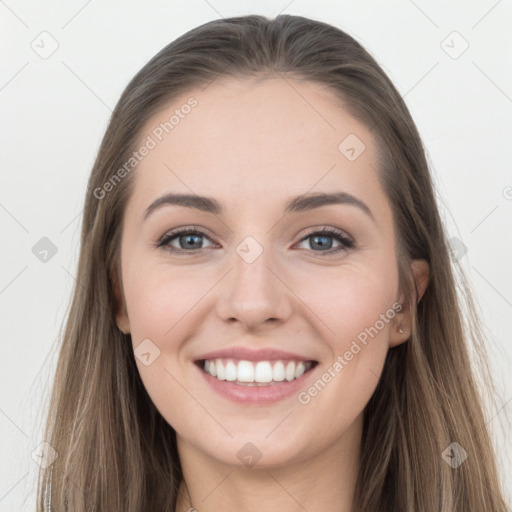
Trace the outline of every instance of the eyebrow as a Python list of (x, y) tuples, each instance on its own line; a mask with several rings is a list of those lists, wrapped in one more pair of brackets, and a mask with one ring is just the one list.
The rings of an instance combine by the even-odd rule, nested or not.
[[(369, 207), (361, 200), (350, 194), (343, 192), (336, 192), (332, 193), (312, 193), (300, 195), (293, 198), (286, 203), (284, 211), (285, 214), (302, 212), (328, 205), (337, 204), (355, 206), (364, 212), (375, 222), (375, 218)], [(189, 194), (180, 194), (168, 193), (152, 202), (146, 209), (144, 215), (144, 220), (154, 211), (166, 205), (173, 205), (185, 207), (217, 215), (221, 215), (224, 210), (223, 205), (214, 198)]]

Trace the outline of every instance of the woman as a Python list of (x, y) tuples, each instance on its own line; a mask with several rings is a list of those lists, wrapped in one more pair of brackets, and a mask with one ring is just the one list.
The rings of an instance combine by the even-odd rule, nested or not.
[(272, 20), (255, 15), (214, 21), (188, 32), (159, 52), (129, 83), (114, 111), (91, 174), (86, 197), (77, 282), (57, 367), (46, 438), (59, 457), (41, 474), (40, 511), (45, 497), (51, 510), (96, 511), (328, 510), (333, 511), (506, 511), (483, 410), (468, 356), (468, 342), (483, 342), (477, 319), (462, 316), (447, 245), (421, 140), (403, 100), (375, 60), (351, 37), (331, 25), (285, 14)]

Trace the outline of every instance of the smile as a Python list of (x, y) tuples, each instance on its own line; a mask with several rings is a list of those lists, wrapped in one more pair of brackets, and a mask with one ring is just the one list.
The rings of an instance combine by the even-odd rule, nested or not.
[(218, 358), (201, 361), (202, 368), (206, 373), (220, 381), (229, 381), (238, 385), (253, 386), (265, 386), (274, 385), (285, 381), (290, 382), (299, 378), (316, 364), (314, 361), (288, 360), (264, 361), (254, 361)]

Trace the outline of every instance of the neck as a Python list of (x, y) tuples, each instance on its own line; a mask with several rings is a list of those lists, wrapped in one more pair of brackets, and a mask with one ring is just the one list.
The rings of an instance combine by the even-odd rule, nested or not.
[(325, 512), (352, 512), (354, 493), (359, 465), (362, 418), (362, 414), (336, 441), (314, 457), (301, 462), (273, 467), (249, 468), (224, 464), (199, 451), (178, 436), (178, 445), (184, 478), (179, 490), (176, 512), (212, 512), (218, 510), (243, 510), (247, 512), (265, 511), (296, 512), (307, 510), (321, 510)]

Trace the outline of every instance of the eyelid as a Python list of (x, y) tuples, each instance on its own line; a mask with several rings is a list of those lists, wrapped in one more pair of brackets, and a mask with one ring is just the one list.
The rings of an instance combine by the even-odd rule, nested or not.
[(305, 250), (309, 253), (315, 253), (322, 257), (337, 256), (342, 253), (346, 253), (359, 247), (354, 240), (355, 239), (343, 230), (329, 226), (325, 226), (318, 228), (312, 228), (312, 230), (307, 232), (301, 238), (298, 243), (302, 243), (309, 238), (315, 235), (326, 236), (336, 239), (341, 245), (335, 248), (324, 251)]
[[(208, 239), (211, 243), (216, 243), (212, 237), (208, 234), (206, 229), (194, 225), (192, 226), (185, 226), (173, 229), (168, 231), (158, 239), (158, 241), (153, 245), (157, 248), (163, 248), (165, 249), (169, 242), (174, 239), (184, 234), (194, 234), (202, 236)], [(203, 249), (196, 250), (176, 249), (169, 251), (174, 253), (180, 252), (185, 254), (198, 253), (202, 252), (202, 250), (207, 248), (201, 248)]]
[(344, 230), (327, 225), (322, 225), (315, 227), (306, 229), (299, 232), (297, 236), (301, 236), (299, 241), (303, 241), (304, 239), (316, 234), (324, 232), (333, 235), (338, 236), (345, 239), (350, 242), (355, 244), (355, 239)]

